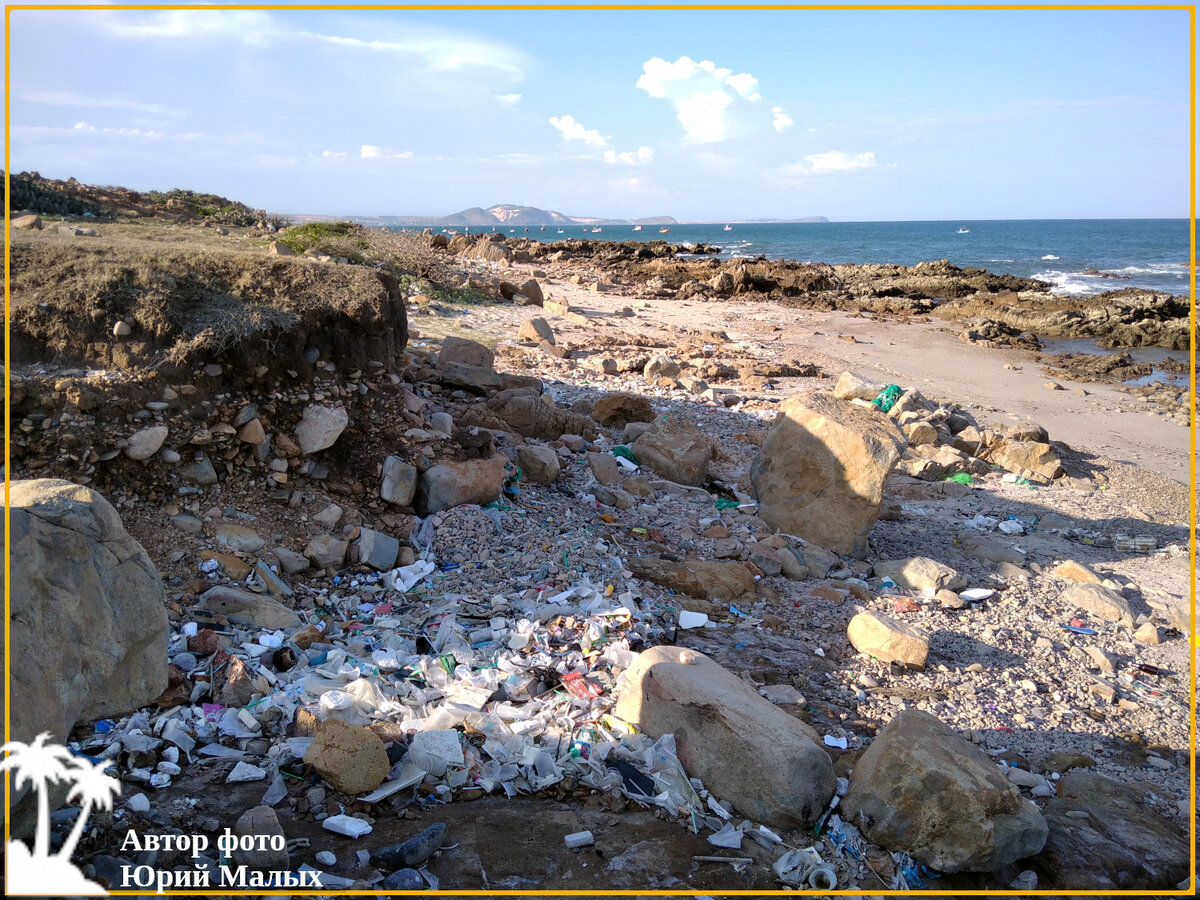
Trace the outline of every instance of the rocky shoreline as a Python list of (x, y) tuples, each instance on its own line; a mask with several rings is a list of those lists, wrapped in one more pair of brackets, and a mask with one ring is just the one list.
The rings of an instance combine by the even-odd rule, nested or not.
[[(767, 889), (804, 884), (824, 864), (840, 889), (1171, 889), (1188, 874), (1188, 492), (1176, 483), (1062, 443), (1052, 422), (1022, 424), (908, 385), (877, 406), (888, 385), (836, 366), (836, 342), (806, 358), (773, 352), (770, 322), (720, 328), (707, 309), (836, 310), (888, 319), (948, 321), (994, 343), (1055, 327), (1141, 346), (1176, 342), (1179, 298), (1105, 294), (1095, 316), (1032, 283), (943, 265), (838, 267), (677, 259), (671, 246), (482, 240), (467, 246), (429, 236), (408, 275), (373, 244), (358, 264), (326, 247), (289, 259), (266, 230), (116, 223), (88, 235), (14, 232), (12, 436), (14, 605), (41, 611), (49, 562), (108, 552), (148, 563), (150, 577), (77, 578), (89, 628), (13, 629), (14, 646), (39, 646), (47, 661), (82, 653), (92, 682), (65, 684), (66, 667), (13, 668), (14, 687), (43, 677), (52, 689), (37, 706), (13, 707), (14, 735), (25, 740), (42, 727), (115, 764), (126, 789), (114, 812), (94, 812), (79, 853), (90, 873), (114, 887), (126, 830), (212, 834), (226, 827), (287, 836), (284, 858), (249, 860), (265, 870), (316, 868), (346, 889), (438, 885), (444, 889)], [(120, 280), (48, 290), (79, 256), (155, 256), (138, 291)], [(257, 312), (230, 343), (196, 339), (230, 291)], [(421, 854), (384, 850), (444, 824)], [(694, 324), (669, 326), (659, 311), (689, 304)], [(356, 840), (329, 831), (343, 817), (373, 832)], [(194, 862), (159, 853), (152, 866), (186, 871)]]

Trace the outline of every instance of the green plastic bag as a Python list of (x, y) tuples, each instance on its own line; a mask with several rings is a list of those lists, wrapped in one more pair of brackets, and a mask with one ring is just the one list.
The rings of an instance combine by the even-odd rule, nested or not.
[(899, 386), (894, 384), (888, 384), (872, 402), (879, 407), (885, 413), (889, 413), (903, 392)]
[(974, 483), (971, 475), (967, 473), (957, 473), (957, 474), (950, 476), (945, 479), (946, 481), (953, 482), (964, 485), (970, 485)]
[(733, 508), (737, 508), (741, 505), (736, 501), (725, 498), (720, 498), (715, 501), (715, 507), (717, 510), (721, 510)]
[(610, 451), (612, 455), (623, 458), (628, 460), (636, 465), (641, 465), (628, 446), (624, 445), (619, 445), (614, 447)]

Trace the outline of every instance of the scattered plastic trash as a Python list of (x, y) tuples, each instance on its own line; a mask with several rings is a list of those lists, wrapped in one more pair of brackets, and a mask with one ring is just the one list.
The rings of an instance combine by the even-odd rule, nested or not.
[(322, 827), (326, 830), (348, 837), (356, 839), (369, 834), (373, 831), (373, 827), (364, 820), (343, 814), (326, 817), (322, 822)]
[(957, 473), (944, 479), (947, 481), (969, 486), (973, 484), (973, 477), (968, 473)]
[(1149, 535), (1130, 536), (1125, 534), (1116, 534), (1113, 539), (1113, 545), (1115, 549), (1125, 552), (1150, 552), (1157, 549), (1157, 542), (1155, 538)]
[(1013, 535), (1024, 534), (1025, 530), (1023, 525), (1018, 521), (1011, 519), (999, 522), (998, 527), (1000, 531), (1007, 535)]
[(996, 594), (996, 590), (985, 588), (972, 588), (959, 592), (958, 596), (963, 599), (972, 602), (981, 602), (992, 598)]
[(830, 735), (825, 735), (823, 738), (824, 745), (830, 747), (846, 750), (848, 749), (848, 740), (845, 736), (837, 737)]
[(1096, 630), (1089, 628), (1070, 625), (1065, 625), (1064, 629), (1076, 634), (1093, 636), (1099, 634)]
[(586, 846), (594, 845), (595, 841), (594, 836), (590, 830), (565, 835), (564, 841), (567, 848), (572, 849), (577, 849)]
[(730, 849), (741, 850), (743, 835), (742, 830), (731, 822), (727, 822), (721, 830), (707, 837), (708, 842), (715, 846)]
[(894, 384), (889, 384), (879, 393), (875, 399), (871, 401), (874, 405), (878, 406), (882, 412), (886, 413), (890, 412), (903, 392), (899, 386)]
[(717, 499), (714, 504), (715, 508), (719, 510), (722, 510), (734, 508), (738, 508), (741, 504), (737, 501), (721, 497)]
[(680, 610), (678, 622), (681, 629), (689, 629), (702, 627), (708, 623), (709, 619), (708, 614), (684, 610)]
[(612, 448), (610, 453), (619, 460), (623, 459), (631, 463), (635, 466), (641, 465), (638, 460), (630, 448), (626, 445), (619, 445)]

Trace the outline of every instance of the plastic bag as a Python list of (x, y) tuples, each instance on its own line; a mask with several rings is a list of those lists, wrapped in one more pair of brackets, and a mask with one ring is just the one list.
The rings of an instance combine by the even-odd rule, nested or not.
[(895, 404), (902, 394), (902, 390), (898, 385), (892, 384), (888, 384), (872, 402), (872, 403), (880, 408), (882, 412), (887, 413), (891, 411)]

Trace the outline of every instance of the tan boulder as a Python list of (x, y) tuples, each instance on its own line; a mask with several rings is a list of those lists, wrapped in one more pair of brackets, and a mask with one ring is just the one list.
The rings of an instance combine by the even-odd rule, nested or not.
[(640, 435), (631, 448), (639, 463), (665, 478), (678, 483), (699, 486), (704, 484), (708, 474), (709, 463), (716, 451), (716, 443), (690, 421), (677, 415), (661, 418), (654, 428)]
[(924, 668), (929, 648), (929, 637), (920, 630), (873, 610), (868, 610), (854, 615), (847, 628), (847, 637), (856, 650), (887, 662), (897, 662), (919, 669)]
[(815, 730), (762, 697), (749, 685), (701, 653), (676, 647), (656, 646), (640, 654), (625, 676), (615, 713), (653, 738), (673, 733), (678, 757), (689, 777), (699, 777), (715, 796), (734, 804), (739, 814), (775, 828), (807, 827), (825, 811), (836, 786), (830, 758), (821, 747)]
[(751, 480), (760, 505), (758, 515), (777, 530), (803, 538), (843, 554), (863, 558), (866, 554), (868, 536), (878, 514), (882, 499), (883, 482), (905, 448), (904, 436), (892, 421), (877, 411), (819, 393), (803, 393), (789, 398), (783, 405), (751, 468)]
[(622, 428), (632, 422), (649, 423), (655, 419), (655, 414), (649, 399), (643, 395), (624, 392), (603, 395), (593, 404), (591, 415), (598, 423), (606, 427)]
[(533, 317), (523, 321), (518, 331), (517, 339), (531, 341), (537, 343), (543, 340), (552, 345), (556, 344), (554, 331), (545, 319), (541, 317)]
[(883, 389), (883, 385), (844, 370), (840, 375), (832, 393), (835, 398), (846, 400), (859, 399), (870, 401), (877, 397)]
[(415, 501), (415, 505), (423, 516), (463, 504), (486, 504), (498, 498), (507, 474), (505, 456), (498, 455), (490, 458), (462, 461), (444, 461), (422, 473), (419, 477)]
[(967, 578), (949, 566), (927, 557), (913, 557), (904, 559), (880, 561), (873, 565), (874, 574), (879, 578), (890, 577), (899, 587), (910, 590), (931, 590), (936, 591), (942, 589), (957, 591), (967, 586)]
[(1033, 441), (1005, 439), (991, 447), (988, 458), (996, 464), (1031, 481), (1046, 484), (1064, 474), (1060, 459), (1049, 444)]
[(491, 368), (494, 364), (494, 352), (484, 344), (474, 341), (453, 336), (449, 336), (443, 339), (438, 363), (443, 367), (452, 362), (472, 366)]
[(1124, 624), (1132, 628), (1134, 617), (1128, 602), (1122, 595), (1100, 584), (1090, 583), (1074, 585), (1061, 595), (1062, 602), (1068, 605), (1083, 609), (1106, 621)]
[(1023, 798), (991, 759), (933, 716), (920, 710), (905, 710), (892, 719), (860, 757), (850, 776), (850, 789), (842, 801), (842, 817), (860, 826), (865, 837), (891, 851), (904, 851), (920, 862), (940, 872), (992, 871), (1039, 852), (1046, 843), (1049, 827), (1033, 802)]
[(390, 762), (382, 741), (375, 733), (364, 727), (351, 724), (336, 718), (328, 718), (318, 727), (312, 743), (304, 756), (304, 762), (314, 768), (334, 789), (347, 794), (356, 794), (373, 790), (381, 784), (389, 772)]
[(231, 623), (255, 626), (270, 629), (298, 627), (302, 622), (296, 612), (281, 603), (266, 596), (252, 593), (231, 586), (219, 585), (207, 590), (200, 598), (200, 606), (211, 613), (222, 615)]
[(500, 392), (489, 401), (488, 408), (512, 429), (524, 437), (547, 441), (557, 440), (564, 434), (578, 434), (590, 440), (596, 436), (595, 423), (590, 417), (559, 409), (548, 395), (539, 395), (520, 390)]
[(1066, 560), (1052, 570), (1052, 574), (1080, 583), (1092, 583), (1099, 584), (1102, 580), (1092, 569), (1074, 560)]
[(557, 478), (561, 471), (561, 464), (557, 453), (548, 447), (527, 445), (519, 449), (517, 453), (517, 464), (522, 471), (522, 478), (535, 484), (546, 485), (550, 484)]
[[(730, 601), (746, 595), (753, 595), (755, 588), (754, 578), (746, 567), (738, 562), (725, 562), (688, 559), (679, 562), (653, 557), (631, 557), (625, 563), (635, 577), (670, 587), (690, 597), (711, 601)], [(684, 607), (693, 608), (685, 600)]]

